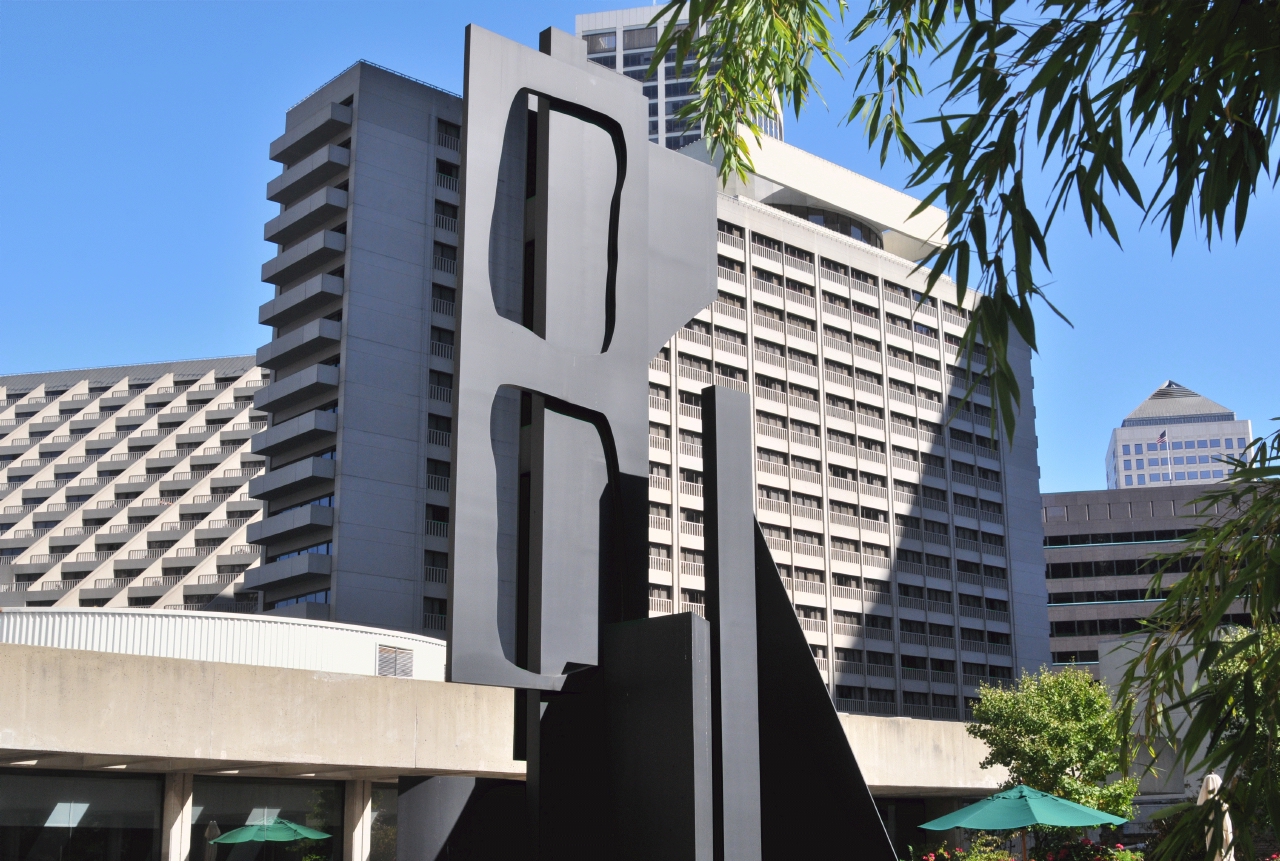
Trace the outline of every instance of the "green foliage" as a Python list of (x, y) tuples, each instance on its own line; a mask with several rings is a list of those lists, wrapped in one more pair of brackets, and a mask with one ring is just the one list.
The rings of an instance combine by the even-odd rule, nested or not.
[[(778, 116), (779, 100), (793, 105), (797, 114), (816, 88), (810, 67), (815, 55), (837, 69), (841, 58), (833, 46), (827, 22), (830, 13), (821, 0), (752, 0), (744, 4), (714, 0), (677, 0), (658, 13), (655, 22), (669, 9), (687, 6), (691, 17), (700, 27), (679, 28), (676, 14), (665, 25), (649, 72), (655, 73), (670, 47), (675, 47), (677, 65), (683, 65), (687, 57), (694, 68), (696, 95), (680, 116), (700, 119), (713, 152), (723, 155), (722, 174), (744, 176), (751, 167), (748, 143), (739, 126), (745, 126), (758, 144), (762, 133), (759, 120)], [(844, 15), (846, 0), (836, 0), (838, 13)]]
[(909, 861), (1016, 861), (1009, 852), (1003, 848), (1004, 839), (982, 832), (976, 832), (968, 851), (958, 846), (949, 849), (945, 840), (937, 848), (924, 848), (908, 847)]
[(1043, 668), (1036, 674), (1024, 674), (1014, 688), (983, 686), (967, 731), (987, 744), (990, 752), (980, 765), (985, 769), (999, 764), (1009, 769), (1009, 785), (1024, 784), (1087, 806), (1127, 818), (1132, 817), (1132, 802), (1137, 790), (1137, 779), (1127, 777), (1107, 784), (1108, 777), (1119, 769), (1126, 739), (1107, 688), (1095, 681), (1089, 673), (1071, 667), (1055, 673)]
[[(1006, 355), (1011, 328), (1035, 350), (1034, 299), (1045, 298), (1033, 272), (1051, 268), (1046, 238), (1055, 217), (1077, 205), (1090, 232), (1096, 224), (1120, 243), (1107, 192), (1131, 201), (1166, 225), (1175, 248), (1190, 215), (1210, 240), (1229, 228), (1238, 238), (1280, 126), (1276, 100), (1280, 87), (1280, 19), (1275, 2), (1209, 2), (1205, 0), (1037, 0), (1014, 7), (1013, 0), (870, 0), (867, 10), (847, 38), (873, 43), (861, 58), (849, 119), (862, 119), (869, 144), (885, 159), (892, 147), (916, 165), (909, 184), (924, 191), (924, 204), (940, 202), (947, 212), (946, 243), (926, 259), (931, 291), (946, 272), (954, 276), (959, 297), (970, 287), (981, 294), (964, 342), (968, 361), (979, 334), (988, 347), (994, 405), (1011, 439), (1020, 393)], [(818, 0), (670, 0), (654, 19), (670, 15), (655, 54), (655, 65), (669, 47), (698, 64), (698, 96), (683, 115), (700, 120), (712, 151), (722, 153), (724, 176), (751, 169), (747, 135), (760, 139), (758, 117), (771, 114), (777, 99), (798, 112), (816, 91), (809, 65), (816, 56), (838, 69), (843, 62), (826, 22), (833, 14)], [(907, 105), (922, 93), (917, 65), (951, 60), (939, 115), (927, 119), (942, 140), (923, 148), (908, 129)], [(1028, 203), (1027, 175), (1047, 168), (1054, 180), (1044, 207)], [(1162, 168), (1155, 186), (1144, 193), (1129, 168), (1135, 153)], [(678, 29), (674, 22), (685, 13), (691, 26)], [(834, 10), (843, 19), (847, 2), (838, 0)]]
[(1108, 845), (1076, 836), (1073, 829), (1050, 829), (1037, 833), (1035, 844), (1029, 853), (1032, 861), (1142, 861), (1144, 853), (1127, 849), (1121, 844)]
[(999, 835), (980, 831), (970, 834), (970, 848), (963, 856), (963, 861), (1016, 861), (1015, 857), (1007, 848), (1008, 835)]
[[(1177, 859), (1203, 845), (1207, 830), (1215, 836), (1208, 855), (1216, 853), (1224, 814), (1233, 820), (1238, 857), (1253, 858), (1254, 831), (1280, 821), (1280, 605), (1280, 435), (1254, 441), (1243, 460), (1232, 461), (1234, 475), (1196, 500), (1200, 511), (1218, 510), (1166, 560), (1199, 559), (1186, 576), (1171, 585), (1168, 596), (1153, 613), (1135, 659), (1129, 664), (1120, 689), (1135, 704), (1129, 717), (1136, 732), (1148, 739), (1180, 739), (1174, 754), (1189, 772), (1218, 771), (1222, 776), (1221, 803), (1171, 810), (1178, 815), (1160, 845), (1159, 859)], [(1228, 613), (1250, 616), (1253, 626), (1223, 631)], [(1160, 591), (1165, 574), (1157, 574), (1150, 589)]]

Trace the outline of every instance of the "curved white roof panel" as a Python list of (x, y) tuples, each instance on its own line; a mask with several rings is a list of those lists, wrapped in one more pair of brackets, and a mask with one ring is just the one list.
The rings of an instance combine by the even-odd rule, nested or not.
[[(397, 675), (420, 680), (444, 681), (445, 641), (396, 631), (319, 621), (268, 616), (199, 612), (111, 609), (4, 608), (0, 613), (0, 643), (305, 670), (360, 675)], [(381, 657), (384, 672), (378, 672)], [(386, 673), (389, 658), (392, 671)]]

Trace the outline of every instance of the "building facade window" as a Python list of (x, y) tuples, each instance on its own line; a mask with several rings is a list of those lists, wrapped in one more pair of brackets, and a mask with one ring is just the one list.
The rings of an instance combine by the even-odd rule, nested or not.
[(76, 773), (58, 774), (32, 772), (28, 773), (0, 773), (0, 844), (4, 858), (92, 858), (104, 861), (149, 861), (160, 857), (164, 782), (159, 777)]
[[(266, 823), (278, 818), (305, 825), (332, 836), (325, 839), (305, 839), (284, 844), (247, 844), (251, 846), (287, 846), (289, 851), (282, 856), (310, 861), (340, 861), (343, 848), (343, 783), (335, 781), (322, 781), (240, 778), (216, 778), (195, 776), (192, 803), (193, 812), (191, 842), (193, 856), (227, 861), (236, 846), (209, 844), (206, 835), (212, 823), (223, 833), (248, 824)], [(251, 852), (244, 857), (256, 857), (258, 852)]]

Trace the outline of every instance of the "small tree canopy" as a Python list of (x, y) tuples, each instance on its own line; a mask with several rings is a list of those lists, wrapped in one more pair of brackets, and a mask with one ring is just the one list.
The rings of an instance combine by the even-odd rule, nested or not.
[(966, 728), (969, 734), (986, 742), (991, 751), (980, 767), (1006, 766), (1010, 773), (1010, 785), (1026, 785), (1111, 814), (1128, 818), (1133, 815), (1132, 802), (1139, 784), (1132, 776), (1107, 783), (1109, 777), (1120, 770), (1123, 746), (1128, 742), (1109, 692), (1087, 672), (1071, 667), (1058, 672), (1042, 668), (1036, 675), (1025, 674), (1013, 688), (983, 685), (979, 702), (973, 707), (974, 721)]

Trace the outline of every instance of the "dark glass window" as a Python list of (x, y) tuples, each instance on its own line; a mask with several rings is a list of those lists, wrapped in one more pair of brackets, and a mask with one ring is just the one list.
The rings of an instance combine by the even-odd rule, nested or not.
[(883, 241), (878, 231), (859, 220), (838, 212), (802, 205), (774, 203), (769, 205), (836, 232), (864, 242), (878, 248), (883, 248)]
[[(343, 855), (343, 786), (341, 782), (267, 779), (211, 778), (196, 776), (193, 787), (193, 817), (191, 857), (217, 861), (229, 861), (233, 855), (236, 861), (338, 861)], [(296, 841), (229, 844), (210, 844), (209, 839), (247, 825), (269, 822), (275, 819), (283, 819), (331, 835), (324, 839), (304, 839)]]
[(84, 774), (56, 774), (27, 772), (0, 772), (0, 858), (39, 861), (69, 861), (73, 859), (93, 859), (97, 861), (151, 861), (160, 857), (163, 782), (158, 777)]

